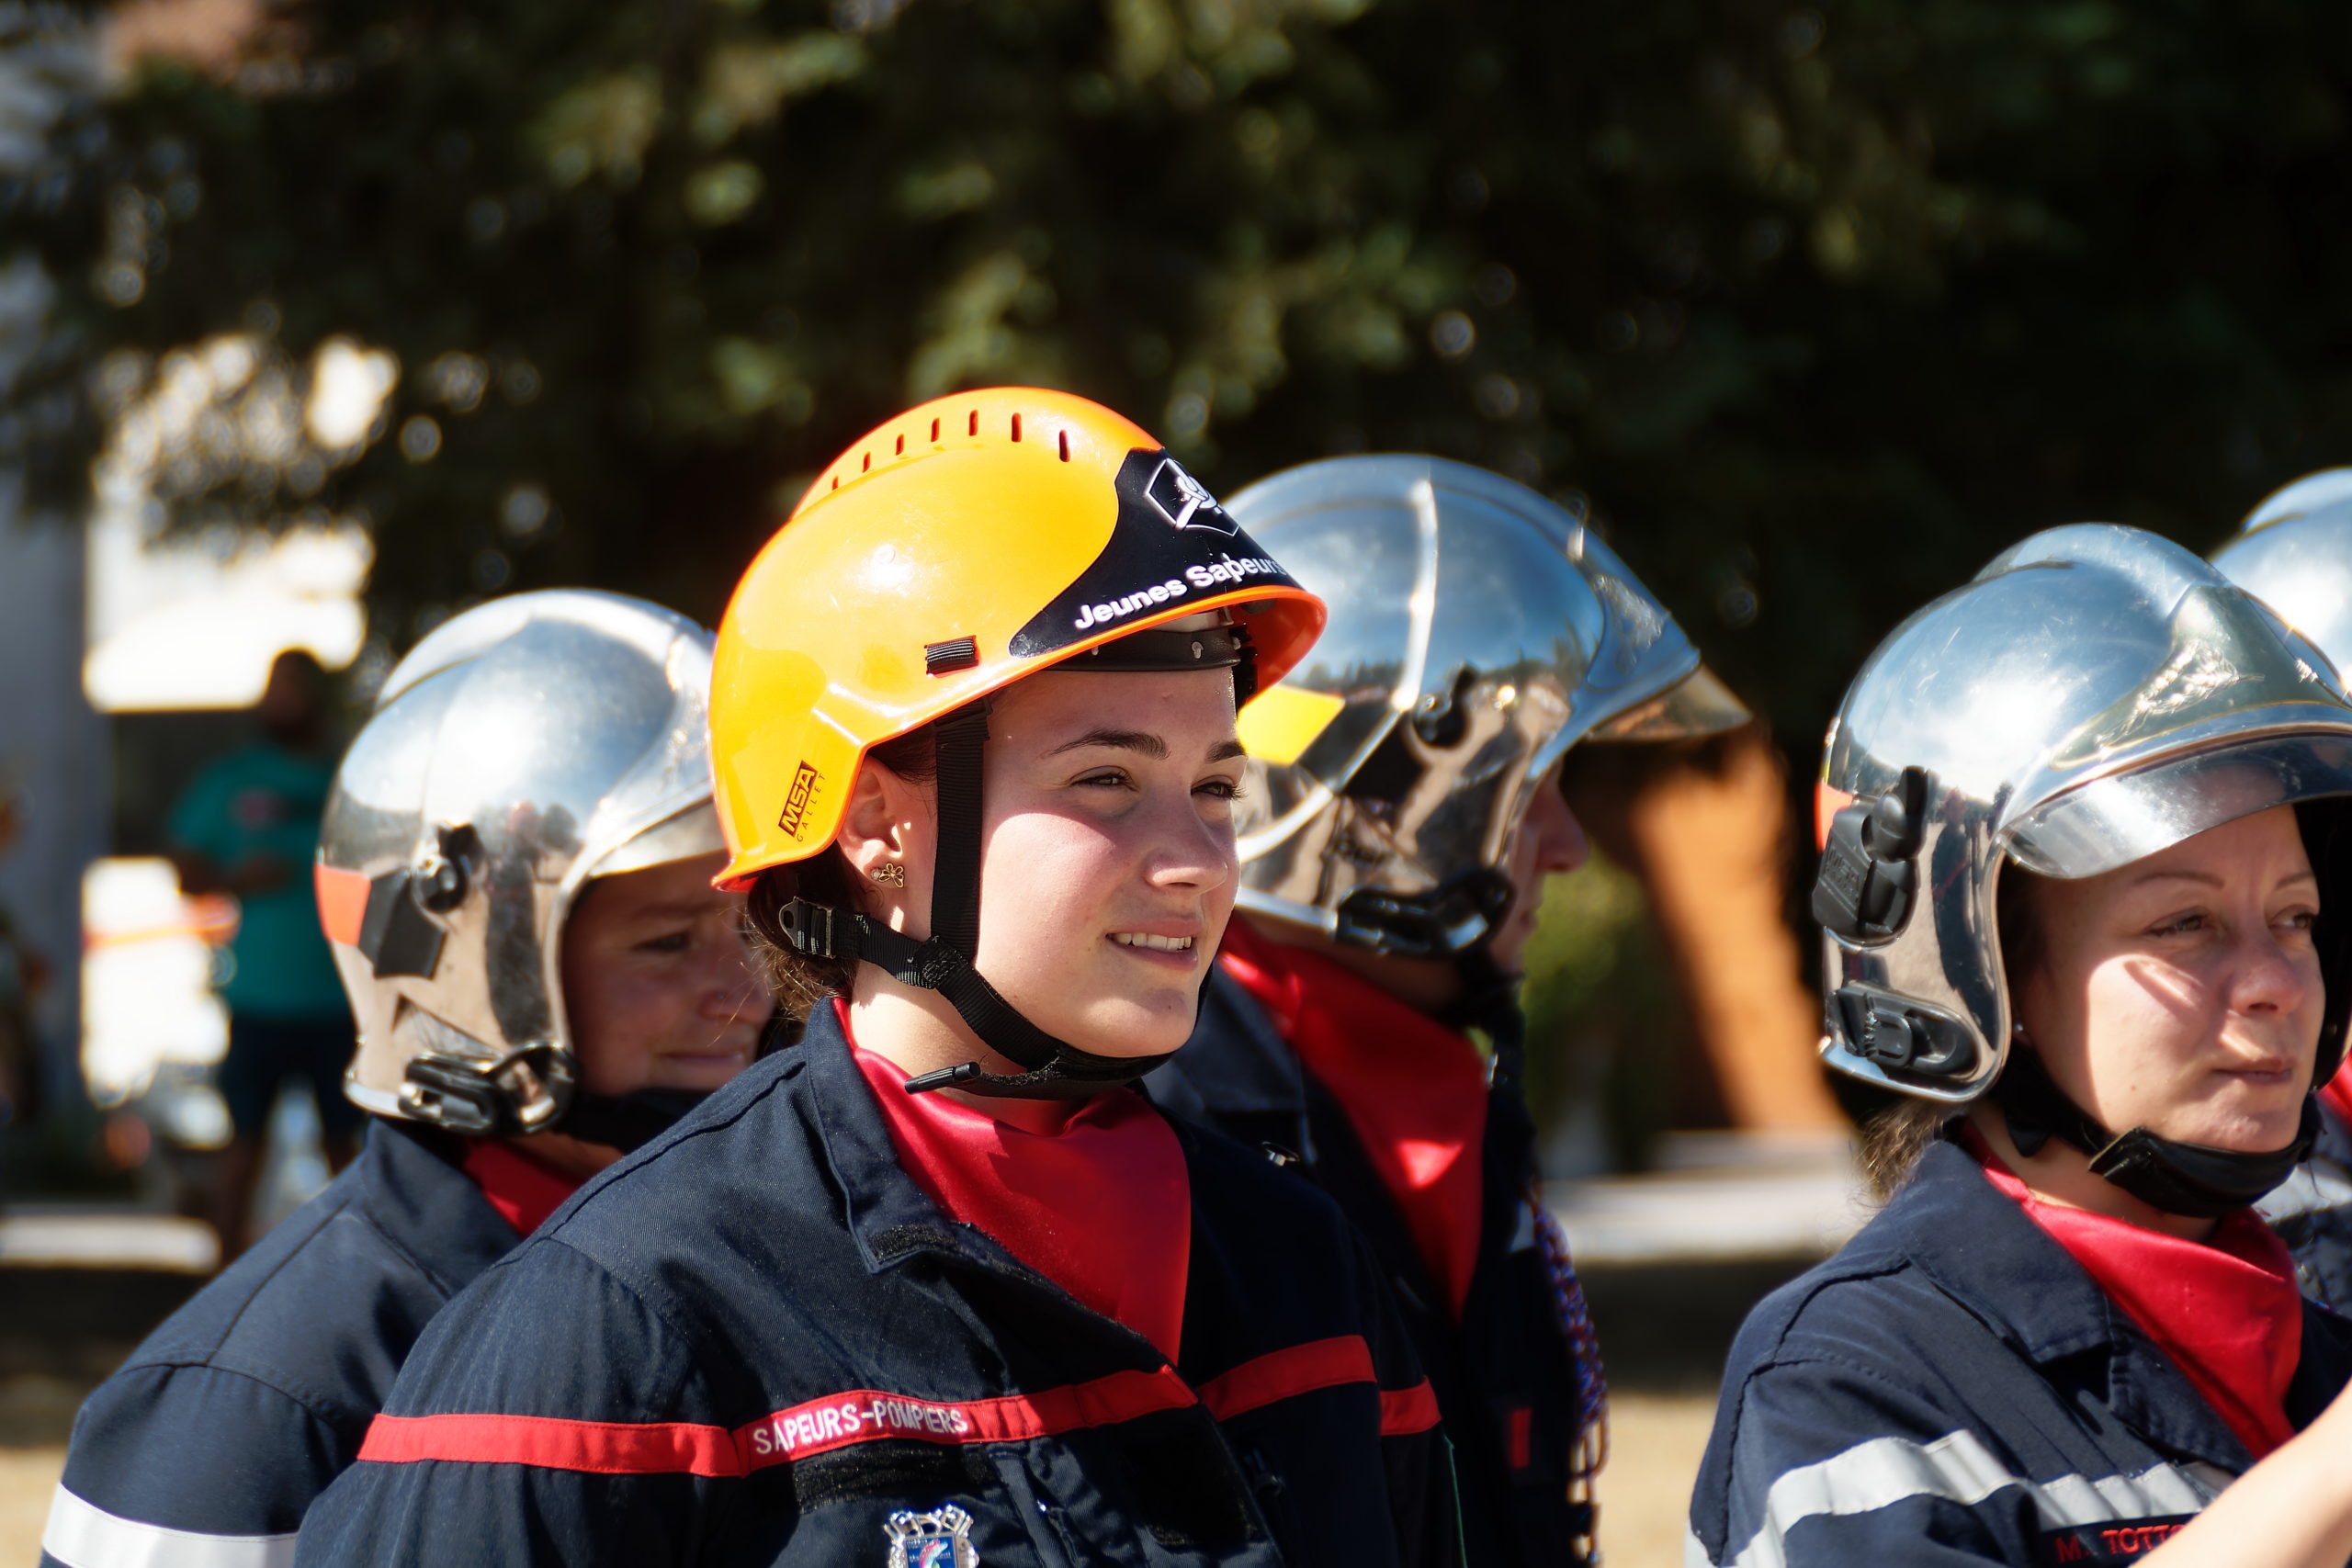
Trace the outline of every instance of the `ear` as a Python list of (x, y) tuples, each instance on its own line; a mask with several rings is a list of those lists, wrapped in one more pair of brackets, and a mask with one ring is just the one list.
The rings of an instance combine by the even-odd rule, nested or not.
[[(834, 844), (850, 869), (853, 896), (861, 910), (882, 919), (893, 929), (918, 940), (927, 938), (932, 848), (934, 841), (932, 804), (927, 793), (870, 759), (860, 767)], [(875, 873), (895, 867), (904, 877), (903, 886), (876, 879)]]

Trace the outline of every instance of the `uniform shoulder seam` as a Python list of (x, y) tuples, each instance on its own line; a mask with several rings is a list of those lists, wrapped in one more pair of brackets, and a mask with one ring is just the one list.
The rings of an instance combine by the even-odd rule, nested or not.
[(322, 1209), (308, 1233), (289, 1247), (273, 1268), (245, 1293), (212, 1338), (210, 1348), (203, 1353), (203, 1360), (198, 1363), (181, 1356), (169, 1359), (173, 1364), (209, 1364), (210, 1358), (218, 1355), (258, 1299), (332, 1224), (350, 1208), (354, 1198), (348, 1191), (335, 1202)]
[[(250, 1369), (222, 1365), (209, 1359), (195, 1359), (159, 1358), (127, 1365), (117, 1373), (198, 1371), (235, 1379), (263, 1388), (293, 1404), (322, 1427), (334, 1427), (340, 1403), (332, 1397), (292, 1385), (290, 1380), (281, 1380)], [(373, 1410), (351, 1414), (372, 1416)]]

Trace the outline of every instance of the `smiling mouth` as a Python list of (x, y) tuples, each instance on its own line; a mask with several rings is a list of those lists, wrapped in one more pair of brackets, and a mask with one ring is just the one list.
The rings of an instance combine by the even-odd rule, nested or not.
[(1136, 932), (1113, 932), (1110, 937), (1114, 942), (1126, 947), (1172, 953), (1190, 952), (1194, 944), (1194, 939), (1189, 936), (1176, 937), (1166, 937)]

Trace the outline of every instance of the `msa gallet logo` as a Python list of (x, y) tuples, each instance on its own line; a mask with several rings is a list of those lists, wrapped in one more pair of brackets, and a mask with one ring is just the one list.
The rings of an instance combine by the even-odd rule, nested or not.
[(1162, 459), (1146, 486), (1146, 497), (1170, 525), (1178, 529), (1204, 528), (1232, 536), (1238, 527), (1211, 493), (1172, 458)]
[(889, 1516), (884, 1528), (889, 1543), (887, 1568), (981, 1568), (979, 1556), (968, 1539), (974, 1520), (968, 1513), (955, 1505), (946, 1505), (921, 1513), (899, 1509)]
[(778, 818), (778, 826), (789, 838), (800, 838), (808, 808), (820, 786), (821, 774), (804, 760), (798, 764), (783, 809)]

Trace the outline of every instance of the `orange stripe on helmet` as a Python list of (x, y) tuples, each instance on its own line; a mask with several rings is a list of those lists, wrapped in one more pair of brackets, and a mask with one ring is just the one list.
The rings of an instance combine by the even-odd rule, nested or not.
[(322, 930), (331, 942), (350, 946), (358, 945), (370, 888), (370, 878), (356, 871), (320, 864), (314, 867), (314, 888)]

